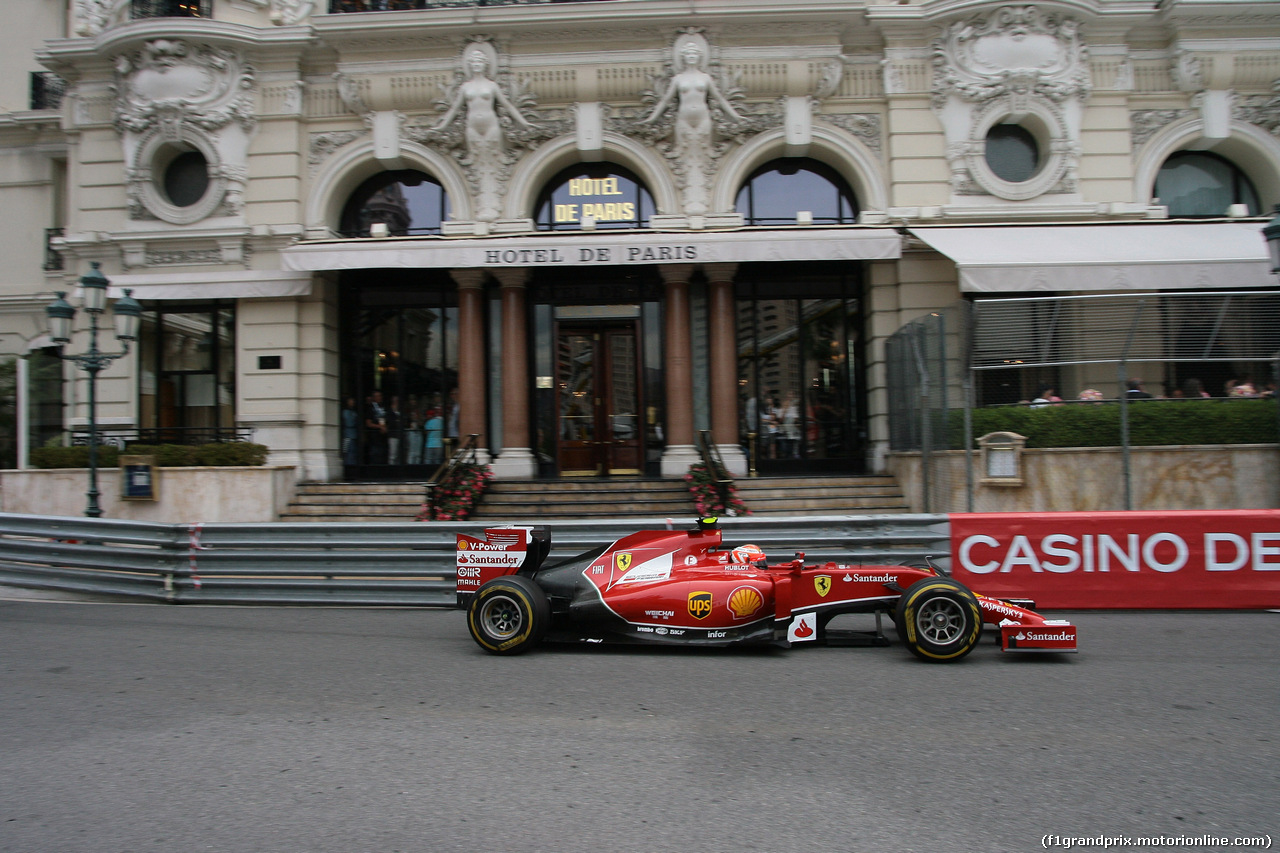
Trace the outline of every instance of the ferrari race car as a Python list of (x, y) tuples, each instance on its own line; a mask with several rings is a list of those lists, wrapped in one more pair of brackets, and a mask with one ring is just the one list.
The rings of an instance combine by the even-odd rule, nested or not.
[[(506, 655), (522, 653), (546, 640), (598, 643), (609, 642), (716, 647), (813, 642), (846, 645), (889, 645), (880, 628), (883, 613), (894, 621), (900, 640), (920, 659), (933, 662), (957, 661), (980, 642), (984, 622), (998, 626), (1001, 648), (1008, 652), (1076, 652), (1076, 627), (1065, 621), (1047, 619), (1033, 611), (1033, 601), (984, 597), (927, 565), (806, 565), (801, 551), (791, 561), (771, 564), (756, 545), (722, 548), (722, 532), (715, 519), (701, 519), (693, 530), (642, 530), (570, 559), (544, 566), (552, 542), (546, 528), (512, 526), (485, 530), (484, 538), (457, 535), (457, 604), (466, 611), (470, 635), (487, 652)], [(849, 613), (875, 613), (876, 631), (849, 632), (828, 626), (833, 617)]]

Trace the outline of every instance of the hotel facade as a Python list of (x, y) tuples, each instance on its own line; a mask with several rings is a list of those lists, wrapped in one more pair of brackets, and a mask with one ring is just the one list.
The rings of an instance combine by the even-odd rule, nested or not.
[[(18, 359), (14, 464), (24, 465), (31, 448), (83, 430), (89, 416), (85, 376), (59, 359), (45, 328), (44, 307), (98, 264), (117, 298), (127, 289), (145, 310), (138, 344), (98, 378), (97, 422), (105, 434), (163, 442), (249, 437), (308, 481), (424, 479), (450, 442), (476, 435), (480, 455), (500, 478), (683, 476), (705, 430), (734, 473), (883, 472), (893, 398), (884, 341), (907, 323), (971, 298), (1274, 288), (1259, 219), (1280, 199), (1280, 5), (1268, 0), (1057, 0), (1039, 3), (644, 0), (545, 2), (378, 0), (18, 0), (4, 31), (0, 112), (0, 355)], [(978, 404), (1012, 402), (1035, 395), (1030, 374), (976, 389)], [(1087, 384), (1120, 394), (1113, 370), (1059, 375), (1063, 396)]]

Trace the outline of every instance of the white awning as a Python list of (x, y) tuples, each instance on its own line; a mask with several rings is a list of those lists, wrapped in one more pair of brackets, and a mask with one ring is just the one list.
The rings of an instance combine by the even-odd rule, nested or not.
[(751, 231), (713, 232), (642, 232), (614, 231), (590, 233), (547, 232), (541, 234), (477, 238), (365, 238), (304, 243), (282, 250), (283, 266), (290, 270), (336, 270), (382, 268), (479, 268), (634, 265), (680, 263), (735, 263), (767, 261), (887, 260), (900, 258), (902, 239), (892, 228), (800, 229), (769, 232)]
[(293, 271), (255, 271), (241, 270), (215, 273), (167, 274), (120, 274), (111, 276), (110, 298), (119, 298), (126, 288), (132, 290), (133, 297), (139, 300), (199, 300), (296, 297), (310, 294), (312, 285), (310, 274)]
[(1275, 284), (1260, 223), (1178, 223), (1158, 224), (1058, 225), (1038, 226), (912, 227), (910, 233), (957, 263), (962, 292), (1067, 292), (1268, 287)]

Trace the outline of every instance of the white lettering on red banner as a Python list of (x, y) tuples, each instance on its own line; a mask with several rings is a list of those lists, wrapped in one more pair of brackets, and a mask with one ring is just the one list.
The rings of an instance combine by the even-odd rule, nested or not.
[(957, 577), (987, 595), (1032, 597), (1043, 607), (1250, 607), (1280, 607), (1280, 510), (1243, 510), (1239, 511), (955, 514), (951, 516), (953, 570)]

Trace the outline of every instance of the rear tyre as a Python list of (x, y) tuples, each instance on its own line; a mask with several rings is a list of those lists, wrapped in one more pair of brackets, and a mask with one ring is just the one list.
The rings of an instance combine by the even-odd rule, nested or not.
[(982, 630), (981, 606), (972, 592), (954, 580), (939, 577), (922, 579), (907, 589), (898, 601), (895, 620), (900, 638), (915, 656), (929, 662), (952, 662), (963, 658), (979, 643)]
[(467, 612), (468, 628), (475, 642), (488, 652), (501, 655), (521, 654), (539, 643), (545, 634), (550, 620), (550, 606), (545, 592), (528, 578), (518, 575), (511, 575), (494, 579), (480, 587), (473, 598)]

